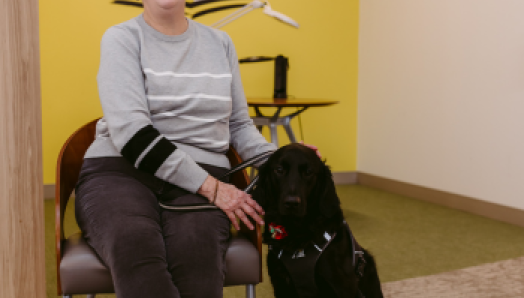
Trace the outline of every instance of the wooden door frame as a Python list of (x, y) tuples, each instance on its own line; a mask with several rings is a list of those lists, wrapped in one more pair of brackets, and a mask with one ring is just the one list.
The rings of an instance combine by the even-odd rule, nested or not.
[(46, 298), (43, 195), (41, 105), (38, 0), (0, 0), (0, 297), (33, 297)]

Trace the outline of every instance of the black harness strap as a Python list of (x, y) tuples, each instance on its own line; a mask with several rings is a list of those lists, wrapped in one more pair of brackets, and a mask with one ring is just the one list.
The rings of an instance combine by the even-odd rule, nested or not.
[[(274, 153), (270, 151), (262, 153), (243, 162), (234, 167), (220, 177), (219, 176), (218, 180), (222, 180), (227, 177), (250, 166), (252, 166), (262, 161)], [(175, 206), (163, 204), (162, 202), (159, 202), (160, 207), (167, 210), (178, 211), (196, 211), (214, 209), (219, 209), (216, 205), (208, 203), (203, 204), (185, 205), (179, 205)], [(254, 187), (258, 181), (259, 178), (257, 174), (252, 180), (248, 186), (242, 191), (249, 193)]]

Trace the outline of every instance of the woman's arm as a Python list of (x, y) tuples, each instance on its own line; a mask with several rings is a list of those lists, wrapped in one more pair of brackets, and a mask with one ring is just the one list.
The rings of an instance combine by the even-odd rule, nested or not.
[(244, 161), (259, 154), (269, 151), (274, 151), (278, 148), (274, 144), (268, 143), (253, 124), (253, 122), (249, 115), (247, 103), (241, 80), (237, 54), (233, 43), (230, 37), (224, 32), (227, 43), (227, 50), (232, 76), (231, 97), (232, 95), (232, 112), (229, 123), (230, 137), (230, 142)]
[[(249, 116), (247, 103), (240, 76), (238, 58), (234, 45), (230, 37), (224, 33), (227, 39), (227, 45), (228, 57), (232, 74), (232, 86), (231, 90), (233, 105), (232, 114), (230, 120), (230, 125), (231, 142), (233, 146), (244, 160), (246, 160), (261, 153), (278, 149), (274, 144), (268, 143), (253, 124), (252, 120)], [(314, 150), (320, 158), (322, 157), (316, 146), (305, 144), (301, 141), (302, 144)]]
[(97, 78), (100, 98), (111, 139), (118, 151), (131, 163), (138, 169), (151, 174), (194, 193), (199, 189), (208, 176), (207, 172), (200, 167), (189, 155), (179, 149), (162, 135), (152, 124), (145, 91), (144, 78), (140, 61), (139, 40), (130, 30), (116, 26), (107, 30), (102, 39), (101, 50), (101, 61)]

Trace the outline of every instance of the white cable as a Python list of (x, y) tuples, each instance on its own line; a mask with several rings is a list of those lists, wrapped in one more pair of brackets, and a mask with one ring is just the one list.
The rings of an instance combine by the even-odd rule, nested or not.
[(299, 28), (299, 24), (295, 21), (289, 17), (279, 12), (272, 10), (269, 2), (264, 2), (257, 0), (255, 0), (241, 8), (229, 15), (215, 23), (210, 26), (218, 29), (230, 23), (244, 15), (258, 8), (264, 8), (264, 13), (294, 27)]
[(216, 28), (220, 28), (230, 23), (244, 15), (254, 10), (254, 8), (249, 6), (250, 5), (246, 5), (238, 10), (215, 23), (211, 25), (211, 27)]
[(248, 13), (255, 9), (263, 7), (266, 4), (262, 2), (257, 0), (255, 0), (241, 8), (229, 15), (215, 23), (210, 26), (216, 28), (218, 29)]
[(299, 24), (295, 21), (289, 17), (279, 12), (272, 10), (271, 6), (270, 6), (269, 2), (267, 2), (264, 8), (264, 13), (277, 19), (285, 23), (293, 26), (297, 28), (299, 28)]
[(254, 8), (260, 8), (265, 6), (263, 5), (267, 4), (261, 1), (255, 0), (253, 1), (248, 5), (250, 5)]
[(250, 7), (247, 5), (237, 10), (231, 14), (218, 21), (217, 22), (212, 24), (211, 27), (218, 28), (222, 27), (224, 25), (220, 25), (230, 19), (234, 18), (237, 14), (238, 15)]

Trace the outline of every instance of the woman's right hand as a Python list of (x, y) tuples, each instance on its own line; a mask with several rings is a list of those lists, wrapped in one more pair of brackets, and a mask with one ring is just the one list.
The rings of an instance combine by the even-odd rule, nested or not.
[[(249, 229), (253, 230), (254, 226), (247, 216), (248, 215), (261, 225), (265, 224), (260, 215), (264, 214), (262, 207), (248, 194), (238, 189), (233, 185), (225, 183), (219, 181), (217, 185), (217, 179), (209, 175), (199, 190), (198, 193), (206, 197), (224, 212), (229, 218), (236, 229), (241, 230), (237, 218), (239, 218)], [(215, 190), (216, 192), (216, 199), (215, 196)]]

